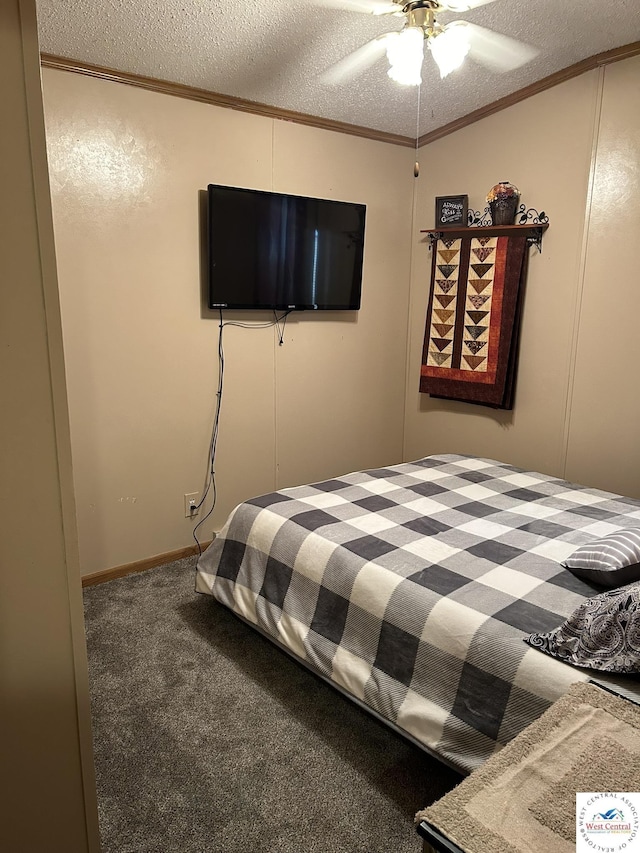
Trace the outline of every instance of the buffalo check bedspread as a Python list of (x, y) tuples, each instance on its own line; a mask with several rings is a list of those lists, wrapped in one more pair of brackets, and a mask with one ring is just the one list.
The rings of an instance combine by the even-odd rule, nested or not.
[[(640, 526), (640, 502), (486, 459), (457, 455), (438, 455), (391, 467), (359, 472), (258, 497), (238, 506), (197, 564), (196, 590), (213, 596), (319, 673), (448, 763), (468, 773), (538, 717), (576, 681), (588, 681), (595, 673), (564, 664), (523, 643), (524, 635), (557, 627), (596, 587), (577, 578), (559, 564), (577, 545), (626, 526)], [(623, 689), (636, 687), (637, 679), (622, 677)]]

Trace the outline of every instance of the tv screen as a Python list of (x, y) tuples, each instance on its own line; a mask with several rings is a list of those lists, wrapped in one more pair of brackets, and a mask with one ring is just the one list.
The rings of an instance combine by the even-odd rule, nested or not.
[(365, 204), (312, 198), (216, 185), (208, 185), (208, 295), (210, 308), (294, 310), (358, 310), (360, 306), (366, 208)]

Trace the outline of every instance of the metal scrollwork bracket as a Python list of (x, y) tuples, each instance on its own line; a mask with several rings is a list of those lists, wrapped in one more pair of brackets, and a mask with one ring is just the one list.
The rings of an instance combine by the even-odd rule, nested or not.
[(490, 209), (487, 205), (483, 212), (471, 210), (468, 211), (468, 227), (488, 227), (493, 224)]
[[(496, 229), (495, 233), (512, 233), (511, 229), (521, 227), (526, 228), (528, 232), (526, 238), (528, 245), (534, 245), (541, 254), (543, 233), (549, 225), (549, 219), (544, 211), (539, 211), (534, 208), (528, 208), (521, 203), (516, 212), (513, 225), (505, 226), (494, 226), (489, 205), (482, 211), (468, 210), (467, 226), (457, 229), (458, 235), (462, 232), (469, 233), (475, 229)], [(422, 232), (427, 234), (430, 251), (439, 240), (444, 239), (449, 231), (443, 230), (430, 229)], [(457, 231), (453, 227), (452, 232)]]
[(529, 245), (535, 245), (539, 253), (542, 253), (542, 246), (543, 228), (536, 228), (534, 232), (526, 238)]
[[(549, 218), (544, 211), (539, 212), (533, 208), (528, 208), (522, 203), (516, 213), (516, 223), (520, 225), (533, 225), (548, 226), (549, 222)], [(540, 253), (542, 252), (542, 239), (544, 228), (540, 227), (535, 229), (534, 233), (526, 239), (530, 245), (535, 245)]]

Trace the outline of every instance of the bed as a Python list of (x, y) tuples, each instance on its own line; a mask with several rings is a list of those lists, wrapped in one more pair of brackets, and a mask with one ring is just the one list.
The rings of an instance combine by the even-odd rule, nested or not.
[(463, 773), (471, 772), (543, 713), (573, 682), (593, 680), (631, 699), (640, 696), (637, 674), (601, 671), (571, 664), (532, 644), (533, 638), (551, 636), (572, 614), (603, 592), (602, 586), (561, 566), (579, 547), (622, 530), (640, 528), (640, 502), (484, 458), (445, 454), (274, 492), (243, 502), (231, 513), (223, 529), (197, 561), (196, 590), (212, 596), (335, 687), (420, 746)]

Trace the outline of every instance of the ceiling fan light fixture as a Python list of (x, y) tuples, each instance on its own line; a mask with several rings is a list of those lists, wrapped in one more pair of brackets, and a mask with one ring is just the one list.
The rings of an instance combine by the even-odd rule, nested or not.
[(388, 76), (393, 80), (403, 85), (416, 86), (421, 84), (421, 73), (424, 56), (424, 34), (422, 29), (418, 27), (407, 27), (400, 32), (388, 38), (386, 47), (387, 57), (390, 65)]
[(428, 45), (434, 59), (440, 71), (441, 79), (461, 66), (470, 49), (470, 43), (465, 25), (461, 22), (454, 22), (446, 27), (440, 32), (430, 37)]

